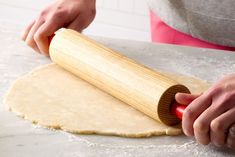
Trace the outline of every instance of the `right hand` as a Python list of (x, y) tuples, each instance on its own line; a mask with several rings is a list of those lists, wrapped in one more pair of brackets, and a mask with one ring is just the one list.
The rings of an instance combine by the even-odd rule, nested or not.
[(177, 93), (175, 97), (176, 101), (181, 104), (190, 104), (186, 108), (184, 112), (182, 122), (182, 126), (184, 133), (188, 136), (194, 136), (198, 143), (206, 145), (212, 143), (217, 146), (220, 147), (226, 146), (235, 150), (235, 74), (229, 74), (218, 81), (214, 84), (206, 91), (200, 95), (194, 95), (182, 93)]
[(96, 13), (95, 0), (57, 0), (43, 9), (40, 14), (39, 17), (32, 21), (23, 32), (21, 36), (22, 40), (23, 40), (32, 48), (36, 51), (45, 55), (49, 55), (49, 37), (53, 35), (57, 30), (63, 27), (75, 30), (80, 32), (88, 26), (92, 22), (94, 18)]

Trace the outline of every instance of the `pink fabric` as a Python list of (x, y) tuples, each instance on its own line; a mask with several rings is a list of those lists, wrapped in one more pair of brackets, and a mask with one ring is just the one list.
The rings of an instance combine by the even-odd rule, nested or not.
[(207, 42), (193, 37), (189, 35), (178, 31), (165, 24), (161, 19), (152, 12), (150, 12), (151, 26), (151, 30), (152, 40), (153, 42), (164, 43), (181, 45), (197, 47), (208, 48), (224, 50), (235, 51), (235, 47), (228, 47)]

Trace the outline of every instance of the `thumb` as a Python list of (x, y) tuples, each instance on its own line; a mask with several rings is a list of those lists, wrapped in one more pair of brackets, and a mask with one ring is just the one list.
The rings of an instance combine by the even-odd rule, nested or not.
[(175, 99), (177, 103), (184, 105), (188, 105), (194, 100), (200, 96), (201, 95), (194, 95), (186, 93), (178, 93), (175, 95)]

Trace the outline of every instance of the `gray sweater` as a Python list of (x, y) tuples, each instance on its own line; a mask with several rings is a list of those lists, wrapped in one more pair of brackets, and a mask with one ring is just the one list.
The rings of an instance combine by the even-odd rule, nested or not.
[(158, 15), (165, 23), (179, 31), (192, 35), (192, 36), (209, 42), (227, 46), (235, 47), (235, 0), (148, 0), (149, 8)]

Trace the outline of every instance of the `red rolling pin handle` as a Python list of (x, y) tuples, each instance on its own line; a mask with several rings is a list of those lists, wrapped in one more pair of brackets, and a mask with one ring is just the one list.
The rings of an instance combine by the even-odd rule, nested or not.
[(182, 120), (183, 113), (185, 109), (187, 106), (185, 105), (178, 104), (175, 100), (172, 104), (171, 109), (171, 113), (181, 120)]
[(54, 33), (53, 35), (49, 36), (48, 38), (49, 46), (52, 40), (55, 35)]

